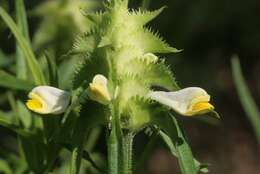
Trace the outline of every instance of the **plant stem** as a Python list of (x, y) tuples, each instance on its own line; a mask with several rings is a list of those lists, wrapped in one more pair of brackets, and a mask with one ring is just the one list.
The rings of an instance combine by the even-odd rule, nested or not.
[(108, 174), (118, 174), (118, 152), (119, 152), (118, 148), (118, 144), (117, 139), (116, 132), (115, 128), (113, 128), (110, 134), (111, 135), (108, 135), (107, 143), (108, 153)]
[(122, 161), (122, 172), (120, 173), (125, 174), (132, 174), (132, 153), (133, 139), (134, 135), (131, 133), (129, 132), (124, 135), (123, 134), (122, 143), (122, 155), (120, 157), (122, 156), (123, 160)]

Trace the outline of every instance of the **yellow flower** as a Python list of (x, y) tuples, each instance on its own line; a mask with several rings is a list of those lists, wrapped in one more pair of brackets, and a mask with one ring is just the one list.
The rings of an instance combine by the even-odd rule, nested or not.
[(95, 75), (92, 81), (93, 82), (89, 84), (88, 93), (88, 94), (90, 98), (91, 99), (105, 105), (109, 103), (111, 100), (111, 99), (107, 86), (107, 78), (104, 76), (100, 74), (96, 74), (98, 75)]
[(30, 92), (28, 96), (30, 99), (27, 101), (26, 106), (31, 110), (38, 113), (43, 114), (59, 114), (64, 112), (68, 106), (69, 104), (70, 99), (70, 95), (68, 92), (49, 86), (40, 86), (36, 87)]
[(207, 93), (206, 91), (201, 88), (195, 87), (188, 87), (190, 88), (186, 88), (173, 92), (155, 91), (150, 93), (149, 96), (152, 99), (171, 108), (178, 113), (185, 116), (191, 116), (201, 114), (203, 114), (211, 111), (214, 110), (214, 106), (209, 103), (210, 99), (210, 97)]

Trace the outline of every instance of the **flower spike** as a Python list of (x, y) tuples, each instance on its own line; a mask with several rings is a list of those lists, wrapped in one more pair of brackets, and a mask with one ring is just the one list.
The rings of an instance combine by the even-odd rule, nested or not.
[(214, 110), (214, 106), (209, 103), (210, 99), (210, 97), (204, 89), (197, 87), (188, 87), (190, 88), (186, 88), (173, 92), (155, 91), (150, 93), (149, 96), (152, 99), (156, 101), (169, 107), (178, 113), (185, 116), (191, 116), (201, 114), (203, 114), (211, 111)]
[(26, 102), (26, 106), (31, 110), (38, 113), (43, 114), (59, 114), (64, 112), (68, 106), (70, 101), (70, 95), (68, 92), (49, 86), (37, 86), (30, 92), (28, 96), (30, 99)]

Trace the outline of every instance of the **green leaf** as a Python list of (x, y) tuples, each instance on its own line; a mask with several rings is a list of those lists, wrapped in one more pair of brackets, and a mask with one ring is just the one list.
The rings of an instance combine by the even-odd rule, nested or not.
[(246, 84), (244, 77), (243, 77), (240, 65), (239, 60), (237, 56), (233, 56), (231, 60), (232, 68), (232, 73), (234, 81), (239, 97), (240, 101), (245, 112), (252, 125), (255, 132), (255, 134), (259, 143), (260, 143), (260, 112)]
[[(81, 88), (78, 89), (72, 92), (72, 101), (70, 105), (64, 114), (62, 119), (61, 122), (62, 125), (61, 126), (56, 128), (54, 131), (53, 135), (49, 138), (49, 141), (55, 140), (54, 141), (65, 143), (69, 143), (66, 141), (71, 140), (67, 137), (71, 135), (71, 127), (73, 127), (75, 126), (75, 122), (79, 116), (79, 114), (81, 111), (81, 104), (85, 102), (87, 97), (87, 91)], [(88, 125), (91, 125), (89, 122)], [(86, 107), (89, 108), (89, 106)], [(90, 118), (90, 116), (87, 117)]]
[(4, 172), (2, 173), (7, 174), (13, 174), (13, 173), (10, 166), (9, 167), (8, 163), (0, 158), (0, 173)]
[(86, 100), (87, 96), (87, 91), (83, 88), (79, 88), (75, 90), (72, 93), (72, 101), (70, 105), (64, 114), (63, 118), (62, 119), (62, 124), (66, 124), (65, 123), (70, 114), (75, 108), (80, 107), (82, 103)]
[(18, 100), (17, 103), (18, 114), (19, 112), (20, 114), (18, 116), (20, 121), (21, 121), (23, 127), (27, 129), (30, 129), (32, 126), (32, 122), (33, 122), (31, 113), (30, 112), (22, 102)]
[[(94, 160), (89, 152), (85, 150), (83, 150), (82, 153), (82, 159), (86, 160), (91, 166), (101, 173), (102, 173), (103, 170), (98, 166)], [(70, 145), (65, 144), (65, 148), (71, 152), (73, 152), (73, 147)]]
[(89, 134), (87, 138), (86, 145), (85, 143), (85, 148), (86, 150), (91, 152), (97, 143), (99, 138), (101, 134), (102, 128), (100, 127), (96, 127), (92, 129)]
[[(104, 113), (104, 109), (103, 105), (101, 105), (95, 102), (89, 101), (87, 101), (80, 111), (80, 115), (76, 118), (76, 122), (73, 126), (74, 128), (71, 141), (66, 143), (70, 143), (71, 145), (72, 152), (71, 167), (70, 174), (75, 174), (79, 172), (82, 156), (83, 158), (83, 148), (85, 145), (85, 140), (89, 139), (91, 137), (86, 137), (89, 135), (89, 131), (98, 124), (100, 124), (99, 120), (101, 119), (98, 117), (102, 117)], [(88, 117), (85, 116), (88, 115)], [(66, 128), (69, 129), (69, 127)]]
[[(159, 135), (161, 138), (165, 143), (169, 149), (172, 154), (178, 158), (177, 150), (174, 145), (174, 143), (171, 139), (167, 134), (160, 130), (157, 131), (159, 131)], [(207, 167), (207, 165), (203, 164), (202, 165), (199, 161), (194, 158), (194, 162), (197, 170), (197, 174), (199, 171), (203, 173), (208, 173), (209, 171)]]
[(4, 21), (11, 30), (20, 46), (27, 60), (29, 67), (34, 78), (34, 80), (37, 85), (41, 85), (45, 84), (45, 79), (42, 71), (29, 44), (23, 36), (17, 27), (13, 20), (5, 11), (1, 6), (0, 8), (0, 15)]
[(11, 129), (12, 127), (13, 129), (13, 125), (11, 119), (12, 121), (12, 115), (9, 114), (11, 113), (7, 113), (0, 111), (0, 125)]
[(12, 58), (4, 54), (2, 50), (0, 48), (0, 68), (8, 67), (8, 65), (10, 65), (13, 61), (13, 59), (10, 59)]
[[(27, 130), (23, 129), (24, 125), (20, 124), (21, 122), (16, 124), (10, 123), (12, 124), (6, 125), (6, 126), (18, 134), (18, 139), (20, 146), (19, 145), (22, 160), (26, 162), (29, 169), (35, 173), (42, 173), (43, 169), (45, 168), (46, 162), (46, 148), (44, 144), (43, 143), (42, 136), (42, 132), (39, 131), (41, 128), (38, 126), (40, 118), (35, 118), (34, 119), (35, 115), (33, 120), (34, 126), (38, 129), (33, 129)], [(8, 93), (8, 96), (10, 104), (12, 108), (16, 115), (17, 120), (21, 118), (25, 115), (26, 118), (28, 118), (27, 114), (31, 114), (27, 112), (29, 111), (25, 111), (25, 107), (21, 102), (19, 107), (17, 103), (18, 102), (16, 102), (12, 93)], [(25, 124), (29, 125), (30, 124), (30, 120), (24, 120), (25, 121), (29, 122)], [(23, 170), (23, 168), (20, 169)]]
[(22, 127), (17, 124), (14, 120), (9, 117), (11, 117), (10, 114), (6, 113), (0, 111), (0, 126), (2, 126), (11, 130), (12, 131), (13, 131), (19, 135), (25, 136), (26, 137), (30, 137), (33, 133), (25, 131)]
[(23, 90), (27, 91), (31, 90), (34, 86), (32, 83), (24, 80), (18, 79), (14, 76), (5, 72), (6, 71), (0, 70), (0, 86), (8, 88), (16, 89), (17, 90)]
[[(25, 11), (24, 1), (22, 0), (16, 0), (15, 2), (16, 14), (17, 26), (19, 30), (24, 37), (28, 43), (30, 43), (28, 27), (27, 20), (26, 9)], [(27, 75), (26, 59), (21, 47), (20, 47), (18, 43), (16, 41), (16, 63), (17, 61), (16, 67), (17, 77), (20, 79), (26, 79)]]
[(46, 51), (45, 56), (47, 63), (49, 78), (49, 85), (56, 87), (59, 87), (58, 81), (59, 83), (58, 76), (58, 72), (57, 67), (54, 56), (52, 56), (48, 53)]
[(23, 152), (22, 152), (26, 162), (30, 169), (32, 171), (35, 173), (42, 173), (46, 167), (46, 146), (42, 143), (38, 141), (34, 141), (31, 137), (27, 138), (29, 137), (20, 136), (19, 138), (21, 142), (21, 145)]
[(166, 132), (166, 133), (170, 138), (173, 143), (176, 150), (176, 156), (178, 157), (178, 161), (181, 169), (182, 174), (197, 174), (198, 169), (197, 169), (192, 152), (188, 143), (183, 133), (183, 131), (176, 119), (172, 115), (168, 114), (166, 115), (157, 115), (154, 119), (154, 124), (159, 126), (159, 128)]
[(78, 174), (80, 170), (81, 162), (83, 153), (83, 149), (87, 133), (88, 127), (87, 125), (86, 127), (86, 123), (87, 122), (83, 121), (87, 119), (83, 117), (79, 117), (79, 118), (77, 121), (75, 128), (76, 128), (75, 132), (73, 136), (72, 149), (71, 166), (70, 170), (70, 174)]

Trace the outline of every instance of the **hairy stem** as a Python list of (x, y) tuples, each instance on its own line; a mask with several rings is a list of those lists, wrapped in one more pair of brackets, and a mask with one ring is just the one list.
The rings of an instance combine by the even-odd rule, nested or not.
[(131, 133), (129, 132), (124, 135), (123, 134), (122, 145), (122, 155), (119, 156), (122, 156), (123, 160), (122, 161), (122, 169), (121, 173), (124, 174), (130, 174), (134, 173), (132, 171), (132, 153), (133, 139), (134, 135)]
[(116, 108), (116, 104), (114, 103), (110, 105), (111, 109), (111, 121), (108, 126), (107, 144), (108, 152), (108, 174), (120, 174), (119, 171), (119, 166), (120, 168), (119, 162), (120, 142), (121, 138), (120, 128), (118, 121), (118, 118)]
[(116, 134), (116, 132), (114, 128), (113, 128), (110, 134), (111, 135), (108, 135), (107, 143), (108, 153), (108, 174), (118, 174), (118, 166), (119, 168), (118, 161), (118, 154), (119, 150), (118, 145)]

